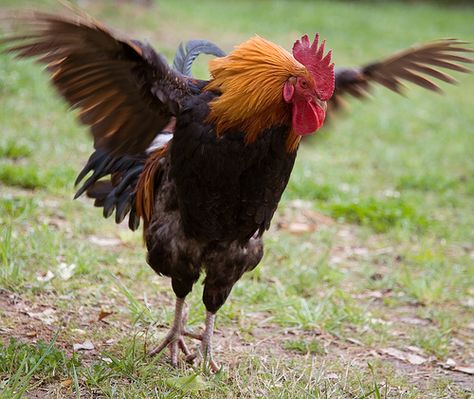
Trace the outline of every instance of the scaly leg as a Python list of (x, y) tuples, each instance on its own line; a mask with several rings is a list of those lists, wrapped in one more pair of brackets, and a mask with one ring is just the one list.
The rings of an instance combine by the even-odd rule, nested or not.
[(210, 367), (213, 372), (217, 372), (221, 369), (217, 364), (212, 357), (212, 340), (214, 329), (215, 314), (208, 311), (206, 313), (205, 329), (202, 338), (201, 346), (201, 350), (203, 355), (204, 362), (209, 364)]
[(175, 315), (173, 325), (168, 333), (162, 341), (159, 346), (149, 352), (149, 356), (154, 356), (162, 352), (167, 346), (170, 351), (171, 364), (176, 367), (178, 363), (178, 354), (180, 349), (187, 356), (191, 356), (191, 353), (187, 347), (183, 337), (184, 325), (186, 321), (186, 313), (184, 308), (185, 304), (185, 298), (176, 298)]
[[(183, 331), (183, 335), (201, 341), (201, 355), (203, 359), (204, 363), (209, 365), (212, 372), (217, 373), (220, 369), (219, 365), (212, 359), (212, 340), (214, 329), (215, 314), (208, 311), (206, 313), (205, 328), (202, 334), (195, 333), (186, 329)], [(187, 360), (192, 361), (198, 356), (195, 352), (193, 355), (187, 356)]]

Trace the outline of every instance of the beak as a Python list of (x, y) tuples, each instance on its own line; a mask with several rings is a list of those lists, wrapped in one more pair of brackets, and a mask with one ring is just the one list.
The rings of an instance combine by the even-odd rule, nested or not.
[(320, 108), (325, 112), (326, 112), (327, 108), (327, 102), (321, 100), (315, 96), (313, 99), (316, 105)]

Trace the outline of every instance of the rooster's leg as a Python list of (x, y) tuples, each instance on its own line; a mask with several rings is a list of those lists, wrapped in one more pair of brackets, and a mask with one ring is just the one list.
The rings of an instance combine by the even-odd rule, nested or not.
[[(188, 330), (183, 330), (183, 335), (196, 339), (201, 341), (201, 354), (204, 361), (204, 364), (209, 365), (210, 369), (214, 372), (218, 372), (220, 368), (217, 364), (212, 358), (212, 340), (214, 329), (215, 313), (207, 311), (206, 316), (204, 333), (198, 334)], [(196, 356), (195, 354), (187, 357), (190, 360), (194, 359)]]
[(177, 366), (179, 350), (183, 351), (186, 356), (191, 356), (183, 337), (184, 327), (187, 317), (185, 309), (185, 302), (184, 298), (177, 298), (176, 300), (174, 321), (172, 327), (158, 347), (157, 347), (149, 352), (149, 356), (154, 356), (162, 352), (167, 346), (170, 351), (171, 362), (173, 366)]
[(202, 335), (201, 349), (203, 358), (205, 363), (208, 364), (213, 372), (217, 372), (221, 369), (217, 364), (212, 358), (212, 339), (214, 331), (214, 323), (216, 314), (209, 311), (207, 311), (206, 314), (205, 329)]

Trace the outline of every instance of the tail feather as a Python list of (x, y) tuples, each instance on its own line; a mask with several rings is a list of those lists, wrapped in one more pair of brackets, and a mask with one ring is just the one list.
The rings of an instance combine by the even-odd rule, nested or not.
[[(147, 154), (143, 154), (139, 156), (123, 156), (115, 157), (102, 150), (98, 149), (92, 154), (87, 163), (76, 179), (76, 184), (78, 184), (91, 172), (93, 173), (85, 181), (75, 194), (76, 199), (84, 193), (90, 198), (94, 199), (94, 206), (103, 208), (103, 213), (104, 217), (108, 218), (115, 212), (115, 219), (116, 223), (121, 223), (129, 214), (129, 226), (131, 230), (136, 230), (140, 224), (140, 218), (137, 214), (135, 207), (135, 194), (137, 183), (145, 165)], [(103, 179), (108, 175), (109, 179)]]
[(181, 43), (176, 52), (173, 63), (173, 68), (186, 76), (192, 76), (191, 68), (194, 61), (200, 54), (204, 54), (213, 55), (217, 57), (222, 57), (226, 55), (218, 46), (206, 40), (190, 40), (185, 44)]
[(113, 189), (113, 185), (112, 185), (111, 181), (98, 181), (88, 188), (86, 195), (90, 198), (94, 199), (94, 206), (99, 207), (103, 207), (106, 199), (109, 194)]

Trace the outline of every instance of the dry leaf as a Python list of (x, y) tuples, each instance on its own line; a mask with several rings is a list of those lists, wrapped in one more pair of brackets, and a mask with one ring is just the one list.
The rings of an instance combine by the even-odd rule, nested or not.
[(425, 363), (428, 359), (418, 355), (404, 352), (394, 348), (384, 348), (386, 349), (381, 349), (381, 352), (388, 355), (396, 358), (403, 361), (407, 361), (411, 364), (418, 365)]
[(68, 265), (64, 262), (61, 262), (57, 267), (57, 269), (59, 277), (63, 280), (67, 280), (71, 278), (74, 274), (74, 270), (76, 267), (75, 263)]
[(378, 291), (370, 291), (363, 293), (354, 295), (355, 298), (366, 299), (364, 298), (369, 298), (380, 299), (384, 297), (384, 295), (382, 292)]
[(474, 367), (464, 367), (458, 366), (460, 367), (454, 367), (453, 370), (457, 371), (471, 375), (474, 375)]
[(91, 350), (95, 349), (94, 344), (89, 340), (87, 340), (82, 343), (79, 343), (73, 344), (73, 349), (74, 351), (85, 350)]
[(446, 361), (445, 366), (448, 368), (452, 368), (456, 366), (456, 361), (454, 359), (448, 358)]
[(113, 312), (111, 311), (106, 311), (101, 309), (98, 317), (98, 321), (101, 321), (107, 317), (113, 314)]
[(420, 365), (426, 362), (429, 360), (421, 356), (414, 354), (409, 354), (411, 353), (407, 354), (407, 361), (411, 364), (416, 365)]
[(329, 217), (309, 209), (305, 209), (307, 210), (303, 210), (303, 215), (312, 221), (313, 223), (318, 224), (323, 224), (330, 225), (334, 223), (333, 219)]
[(430, 324), (429, 321), (422, 319), (414, 317), (403, 317), (399, 319), (401, 322), (413, 325), (426, 325)]
[(315, 231), (316, 227), (315, 225), (306, 223), (307, 222), (292, 222), (282, 221), (277, 224), (278, 229), (287, 231), (294, 234), (302, 234), (311, 232)]
[(474, 308), (474, 297), (468, 297), (461, 301), (461, 304), (467, 307)]
[(53, 272), (49, 270), (44, 274), (44, 273), (38, 275), (36, 279), (40, 282), (48, 282), (54, 278), (55, 276)]
[(31, 318), (37, 319), (48, 325), (55, 323), (57, 319), (56, 319), (55, 315), (56, 311), (55, 310), (51, 308), (47, 308), (42, 312), (37, 312), (39, 313), (33, 312), (26, 312), (28, 316), (33, 317)]
[(460, 347), (465, 347), (466, 343), (461, 340), (457, 338), (453, 337), (451, 340), (451, 343)]
[(412, 352), (416, 353), (420, 355), (425, 355), (425, 353), (421, 348), (414, 346), (406, 346), (407, 349)]
[(60, 383), (60, 384), (63, 388), (67, 388), (71, 386), (72, 384), (72, 379), (69, 378), (65, 380)]
[(122, 242), (120, 239), (114, 238), (105, 237), (89, 236), (89, 241), (96, 245), (104, 247), (117, 246), (122, 244)]
[(347, 341), (351, 343), (355, 344), (359, 346), (364, 346), (362, 342), (354, 338), (348, 337), (350, 338), (346, 338)]

